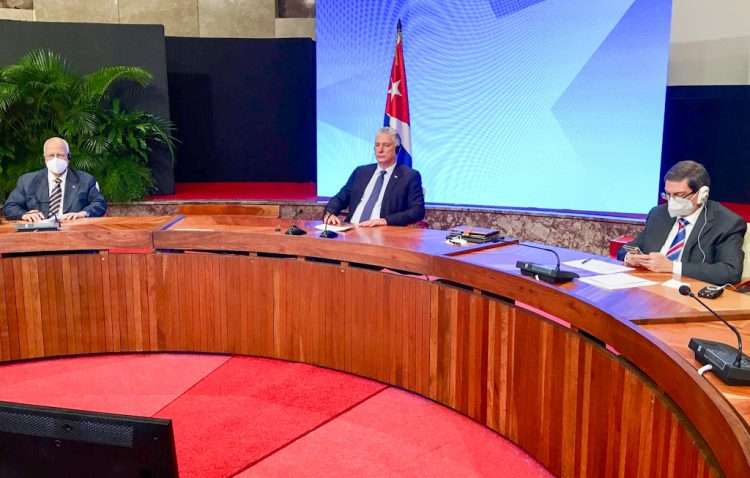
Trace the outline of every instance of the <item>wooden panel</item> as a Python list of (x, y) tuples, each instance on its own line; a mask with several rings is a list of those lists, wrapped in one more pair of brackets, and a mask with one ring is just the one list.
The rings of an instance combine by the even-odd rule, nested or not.
[(159, 350), (186, 351), (216, 351), (266, 356), (273, 356), (273, 304), (274, 276), (277, 272), (272, 269), (269, 260), (255, 257), (190, 253), (192, 254), (160, 254), (149, 257), (149, 285), (148, 301), (151, 305), (151, 318), (156, 324), (156, 340)]
[(170, 216), (154, 216), (152, 217), (134, 217), (130, 218), (116, 217), (88, 218), (62, 223), (60, 231), (52, 233), (34, 234), (32, 239), (31, 233), (16, 233), (14, 223), (0, 224), (0, 253), (5, 254), (58, 251), (89, 250), (100, 250), (118, 248), (124, 248), (148, 250), (153, 249), (153, 232), (168, 224), (174, 218)]
[(748, 447), (737, 417), (708, 384), (695, 380), (690, 364), (626, 320), (609, 315), (634, 298), (632, 315), (647, 316), (649, 310), (665, 318), (673, 304), (680, 315), (694, 310), (656, 295), (616, 293), (608, 297), (575, 284), (556, 288), (479, 265), (431, 255), (441, 250), (424, 231), (395, 233), (392, 249), (388, 229), (363, 234), (355, 241), (322, 241), (313, 237), (293, 238), (278, 234), (270, 221), (262, 231), (238, 230), (232, 233), (189, 234), (188, 242), (175, 235), (170, 241), (203, 249), (259, 247), (279, 254), (352, 259), (373, 264), (405, 265), (404, 269), (438, 273), (454, 282), (519, 299), (605, 339), (659, 383), (659, 388), (626, 361), (580, 337), (577, 333), (510, 302), (492, 298), (473, 289), (341, 264), (237, 254), (192, 253), (136, 254), (76, 254), (1, 258), (0, 283), (4, 300), (0, 310), (0, 360), (106, 351), (175, 350), (239, 353), (303, 361), (354, 373), (413, 390), (468, 415), (519, 444), (554, 473), (561, 476), (707, 476), (719, 474), (708, 450), (677, 406), (657, 390), (666, 390), (701, 430), (731, 474), (749, 468), (742, 454)]
[(178, 207), (178, 213), (186, 215), (249, 215), (253, 216), (278, 218), (280, 215), (280, 207), (278, 204), (274, 205), (270, 204), (255, 205), (241, 204), (183, 204)]

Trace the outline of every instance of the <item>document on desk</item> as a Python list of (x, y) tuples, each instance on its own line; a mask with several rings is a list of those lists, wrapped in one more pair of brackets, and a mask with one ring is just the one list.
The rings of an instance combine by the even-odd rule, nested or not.
[(323, 224), (319, 224), (315, 226), (316, 229), (322, 231), (325, 229), (335, 232), (344, 232), (353, 229), (356, 225), (349, 223), (342, 223), (338, 225), (328, 225), (327, 227)]
[(579, 281), (605, 289), (612, 290), (650, 286), (658, 283), (644, 279), (625, 273), (614, 273), (580, 278)]
[(619, 264), (617, 264), (595, 259), (581, 259), (577, 260), (573, 260), (562, 263), (571, 267), (585, 270), (599, 274), (609, 274), (627, 272), (635, 269)]

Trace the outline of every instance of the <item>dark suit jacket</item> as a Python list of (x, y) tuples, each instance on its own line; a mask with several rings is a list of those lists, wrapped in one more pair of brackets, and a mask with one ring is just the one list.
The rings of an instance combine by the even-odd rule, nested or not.
[[(681, 258), (683, 275), (719, 285), (738, 282), (741, 278), (744, 258), (742, 247), (747, 226), (743, 219), (716, 201), (708, 201), (691, 232)], [(663, 204), (652, 209), (648, 215), (645, 228), (631, 244), (640, 248), (644, 253), (659, 252), (676, 220), (670, 217), (667, 210), (667, 205)], [(627, 252), (621, 248), (617, 256), (621, 261)], [(705, 252), (705, 260), (701, 249)]]
[[(20, 219), (27, 211), (35, 209), (41, 211), (46, 217), (49, 211), (49, 196), (48, 173), (47, 168), (37, 171), (24, 174), (19, 179), (15, 188), (8, 197), (4, 205), (4, 215), (11, 220)], [(96, 186), (96, 179), (86, 172), (69, 169), (66, 176), (63, 203), (63, 213), (85, 211), (92, 217), (102, 216), (106, 211), (107, 205), (106, 201)]]
[[(389, 180), (385, 190), (381, 206), (380, 217), (385, 218), (389, 225), (402, 226), (418, 222), (424, 218), (425, 213), (423, 191), (419, 172), (404, 165), (398, 164), (395, 168)], [(358, 204), (361, 200), (367, 185), (375, 171), (377, 163), (357, 167), (353, 172), (346, 183), (338, 193), (330, 199), (326, 207), (326, 212), (338, 214), (345, 209), (349, 210), (345, 221), (350, 221)]]

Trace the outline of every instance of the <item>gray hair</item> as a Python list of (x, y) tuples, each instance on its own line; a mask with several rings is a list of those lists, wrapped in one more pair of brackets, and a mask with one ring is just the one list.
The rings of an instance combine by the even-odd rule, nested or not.
[(376, 137), (382, 134), (388, 135), (392, 137), (396, 148), (401, 147), (401, 139), (398, 133), (395, 128), (389, 127), (383, 127), (378, 129), (376, 133)]
[(46, 148), (48, 144), (52, 141), (58, 141), (62, 142), (65, 147), (66, 153), (66, 155), (70, 156), (70, 149), (69, 145), (65, 139), (58, 137), (52, 137), (47, 139), (44, 143), (43, 148), (43, 154), (46, 154)]

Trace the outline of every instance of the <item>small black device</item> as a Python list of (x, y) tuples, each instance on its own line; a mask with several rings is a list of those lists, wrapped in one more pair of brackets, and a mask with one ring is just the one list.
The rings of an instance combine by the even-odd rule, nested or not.
[(323, 230), (319, 236), (319, 237), (323, 238), (327, 238), (330, 239), (338, 237), (338, 233), (334, 231), (328, 229), (327, 217), (324, 217), (323, 222), (324, 226)]
[(524, 275), (534, 277), (549, 283), (563, 283), (579, 277), (577, 273), (570, 271), (565, 271), (558, 268), (544, 266), (529, 262), (517, 261), (516, 266), (521, 272)]
[(288, 235), (296, 235), (294, 236), (304, 235), (308, 233), (303, 229), (293, 224), (286, 230), (285, 234)]
[(42, 221), (43, 222), (29, 223), (19, 223), (15, 225), (16, 232), (43, 232), (60, 231), (60, 224), (56, 221), (52, 222)]
[(700, 363), (711, 366), (711, 370), (724, 382), (731, 385), (750, 385), (750, 359), (742, 351), (742, 338), (738, 330), (697, 297), (691, 290), (688, 285), (682, 285), (678, 290), (681, 295), (688, 296), (694, 299), (713, 315), (727, 326), (737, 336), (737, 348), (721, 343), (697, 338), (691, 338), (688, 345), (690, 349), (694, 351), (694, 356)]
[(4, 478), (34, 478), (71, 477), (84, 478), (153, 477), (178, 478), (178, 473), (171, 420), (128, 416), (4, 402), (0, 402), (0, 475)]
[(688, 345), (690, 349), (694, 351), (695, 358), (702, 364), (710, 364), (714, 373), (724, 382), (730, 385), (750, 385), (750, 358), (744, 354), (741, 355), (739, 364), (736, 362), (738, 350), (731, 346), (723, 343), (697, 338), (691, 338)]
[(535, 263), (523, 261), (517, 261), (516, 266), (523, 275), (530, 276), (542, 281), (550, 283), (565, 283), (579, 277), (577, 273), (570, 271), (565, 271), (560, 269), (561, 259), (555, 250), (551, 249), (518, 242), (519, 245), (552, 253), (556, 258), (556, 267), (547, 267)]
[(714, 286), (706, 286), (699, 290), (698, 297), (708, 299), (715, 299), (721, 296), (724, 290), (724, 287)]
[(448, 233), (445, 239), (450, 240), (457, 237), (471, 243), (478, 243), (499, 242), (505, 238), (499, 235), (499, 231), (495, 229), (486, 228), (462, 225), (452, 228)]

